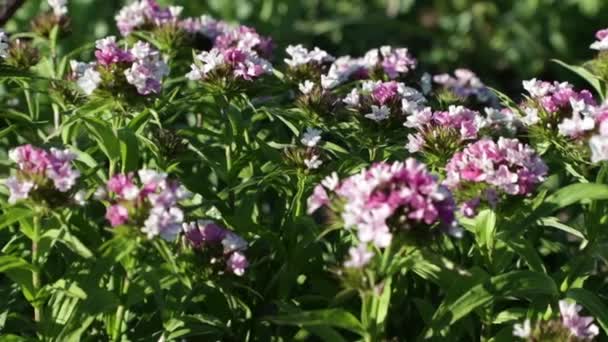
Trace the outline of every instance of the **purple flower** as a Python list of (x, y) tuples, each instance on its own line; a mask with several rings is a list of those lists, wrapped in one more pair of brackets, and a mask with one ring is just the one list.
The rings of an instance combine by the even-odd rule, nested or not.
[(183, 220), (183, 213), (181, 209), (177, 207), (166, 208), (164, 207), (154, 207), (150, 210), (148, 218), (144, 221), (144, 225), (141, 230), (146, 234), (149, 239), (158, 236), (167, 241), (174, 241), (179, 234), (180, 233)]
[(115, 227), (126, 223), (129, 218), (129, 214), (127, 209), (121, 205), (116, 204), (111, 206), (107, 208), (105, 217), (110, 223), (112, 227)]
[(249, 265), (248, 261), (245, 255), (238, 251), (230, 254), (226, 263), (227, 267), (227, 270), (234, 274), (238, 276), (242, 276)]
[(20, 180), (13, 176), (6, 179), (5, 184), (9, 190), (10, 194), (8, 202), (12, 204), (24, 199), (27, 199), (31, 190), (35, 187), (35, 184), (31, 181), (24, 180)]
[(191, 65), (191, 71), (185, 76), (189, 79), (194, 81), (205, 79), (212, 73), (226, 68), (233, 78), (251, 81), (271, 72), (273, 68), (269, 62), (257, 56), (255, 52), (244, 50), (237, 48), (230, 48), (225, 50), (213, 49), (208, 52), (203, 51), (199, 55), (195, 56), (195, 63)]
[(131, 53), (118, 47), (115, 36), (110, 36), (105, 38), (101, 39), (96, 42), (96, 48), (95, 55), (99, 64), (107, 66), (113, 64), (125, 62), (130, 62), (134, 59)]
[(579, 312), (582, 310), (582, 306), (569, 302), (565, 300), (561, 300), (559, 303), (560, 313), (563, 325), (569, 329), (572, 336), (587, 339), (591, 339), (599, 335), (599, 330), (598, 326), (592, 323), (595, 318), (591, 317), (579, 316)]
[(118, 13), (115, 18), (120, 32), (124, 37), (130, 34), (130, 33), (147, 25), (160, 26), (167, 23), (175, 23), (182, 11), (182, 7), (175, 7), (163, 8), (154, 0), (140, 0), (123, 7)]

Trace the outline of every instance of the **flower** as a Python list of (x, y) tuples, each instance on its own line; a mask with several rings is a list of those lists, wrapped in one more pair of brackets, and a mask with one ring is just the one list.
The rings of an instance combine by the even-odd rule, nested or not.
[(20, 180), (16, 177), (13, 176), (8, 178), (5, 182), (5, 184), (9, 190), (10, 195), (8, 200), (10, 204), (14, 204), (20, 200), (27, 199), (31, 190), (35, 188), (35, 183), (31, 181), (25, 180)]
[(302, 94), (306, 95), (312, 92), (315, 86), (315, 83), (309, 80), (305, 80), (304, 82), (299, 84), (298, 87), (298, 88)]
[(315, 154), (313, 154), (313, 155), (309, 157), (304, 159), (304, 163), (307, 168), (307, 169), (311, 170), (318, 169), (322, 164), (323, 163), (319, 156)]
[(185, 76), (189, 79), (193, 81), (206, 79), (213, 73), (221, 72), (223, 69), (227, 70), (227, 75), (235, 79), (241, 79), (251, 81), (272, 72), (272, 67), (270, 63), (264, 59), (259, 57), (255, 52), (236, 48), (230, 48), (223, 51), (215, 48), (207, 52), (205, 50), (195, 57), (195, 63), (191, 65), (191, 71)]
[(249, 265), (248, 261), (244, 254), (240, 252), (233, 252), (229, 257), (227, 261), (227, 270), (238, 276), (242, 276)]
[(596, 35), (595, 35), (597, 40), (593, 43), (591, 44), (590, 48), (595, 50), (604, 51), (608, 50), (608, 28), (597, 31)]
[(237, 49), (248, 53), (262, 56), (266, 58), (271, 57), (274, 46), (272, 39), (261, 35), (253, 28), (243, 25), (233, 27), (227, 27), (215, 38), (214, 47), (221, 51), (225, 51), (231, 49)]
[(600, 161), (608, 160), (608, 136), (599, 135), (595, 135), (589, 139), (589, 145), (591, 152), (591, 160), (594, 164)]
[[(494, 189), (510, 195), (529, 195), (538, 184), (544, 180), (548, 170), (541, 158), (528, 146), (515, 139), (501, 138), (497, 142), (487, 139), (483, 139), (469, 145), (462, 151), (455, 154), (446, 166), (447, 177), (445, 183), (452, 191), (464, 190), (473, 184), (485, 184), (490, 189)], [(494, 202), (496, 195), (492, 192), (484, 192), (487, 201)]]
[(60, 17), (65, 15), (68, 13), (67, 4), (67, 0), (47, 0), (48, 4), (51, 8), (53, 12), (53, 13), (56, 17)]
[(39, 189), (48, 189), (62, 193), (70, 191), (75, 185), (77, 180), (80, 176), (80, 172), (72, 167), (72, 162), (77, 156), (67, 149), (63, 150), (52, 148), (48, 151), (28, 144), (20, 146), (9, 151), (9, 158), (18, 165), (18, 171), (16, 176), (12, 176), (7, 179), (5, 184), (9, 189), (10, 193), (9, 202), (14, 203), (20, 200), (28, 198), (31, 191)]
[(564, 300), (560, 300), (559, 305), (562, 324), (569, 329), (572, 336), (588, 339), (593, 338), (600, 334), (598, 326), (592, 323), (595, 318), (591, 317), (579, 316), (579, 313), (583, 308), (575, 303)]
[[(389, 245), (392, 239), (392, 232), (388, 222), (398, 222), (397, 226), (391, 227), (396, 230), (407, 230), (420, 225), (429, 226), (437, 224), (449, 232), (457, 233), (456, 224), (454, 213), (455, 206), (450, 192), (443, 186), (426, 170), (426, 166), (411, 158), (403, 162), (389, 163), (377, 163), (370, 168), (348, 178), (338, 184), (335, 180), (337, 176), (333, 176), (316, 187), (313, 194), (308, 200), (309, 207), (307, 212), (312, 213), (317, 209), (323, 206), (328, 206), (334, 199), (343, 203), (343, 210), (339, 213), (346, 227), (356, 231), (359, 240), (363, 243), (371, 243), (379, 248), (383, 248)], [(331, 196), (326, 192), (331, 190)]]
[(7, 58), (9, 54), (9, 48), (10, 48), (8, 36), (1, 28), (0, 31), (0, 57), (3, 58)]
[(372, 69), (379, 65), (384, 72), (390, 79), (394, 79), (404, 75), (416, 68), (417, 62), (412, 56), (407, 48), (396, 48), (389, 46), (383, 46), (378, 49), (372, 49), (365, 54), (364, 59), (369, 69)]
[(181, 13), (184, 8), (177, 6), (173, 6), (166, 8), (161, 7), (155, 0), (139, 0), (125, 6), (121, 9), (115, 17), (120, 33), (125, 37), (134, 31), (141, 28), (146, 25), (149, 25), (157, 27), (168, 23), (172, 23), (176, 22)]
[(448, 74), (440, 74), (433, 77), (434, 82), (441, 85), (445, 88), (452, 92), (457, 96), (463, 98), (467, 98), (473, 96), (480, 102), (488, 102), (495, 105), (497, 104), (497, 98), (492, 92), (477, 76), (474, 72), (468, 69), (461, 68), (454, 70), (454, 77)]
[(152, 170), (143, 169), (138, 171), (136, 178), (133, 173), (123, 174), (116, 174), (107, 181), (107, 192), (104, 198), (111, 203), (107, 210), (106, 217), (112, 226), (123, 224), (128, 224), (141, 227), (140, 229), (149, 239), (159, 236), (168, 241), (174, 241), (182, 229), (184, 214), (178, 203), (190, 197), (190, 193), (182, 186), (178, 182), (170, 180), (165, 173), (156, 172)]
[(513, 326), (513, 335), (520, 338), (525, 339), (529, 338), (531, 335), (532, 331), (531, 327), (531, 323), (529, 319), (527, 319), (521, 324), (518, 323)]
[(321, 135), (322, 131), (311, 127), (307, 127), (306, 131), (303, 134), (301, 139), (301, 143), (306, 146), (309, 147), (315, 147), (321, 140)]
[(179, 234), (180, 233), (183, 219), (183, 213), (180, 208), (174, 207), (166, 208), (162, 206), (155, 206), (150, 211), (148, 218), (144, 221), (144, 225), (141, 230), (144, 232), (149, 239), (158, 236), (167, 241), (174, 241)]
[(351, 247), (349, 250), (349, 258), (344, 264), (345, 267), (359, 269), (364, 267), (370, 262), (374, 255), (374, 253), (369, 251), (366, 244), (360, 244), (356, 247)]
[(131, 62), (133, 58), (132, 54), (128, 51), (122, 49), (118, 47), (115, 36), (110, 36), (96, 41), (96, 49), (95, 54), (97, 61), (100, 65), (108, 65), (125, 62)]
[(135, 86), (139, 94), (143, 95), (147, 95), (151, 93), (157, 93), (160, 91), (162, 78), (169, 74), (169, 70), (167, 65), (160, 57), (159, 52), (151, 48), (149, 44), (139, 41), (133, 47), (130, 52), (135, 59), (131, 67), (124, 72), (128, 83)]
[(371, 108), (372, 112), (365, 115), (365, 117), (370, 119), (376, 122), (379, 122), (387, 119), (390, 115), (390, 109), (386, 106), (383, 105), (381, 106), (372, 105)]
[(351, 90), (351, 92), (341, 101), (344, 103), (349, 107), (351, 108), (355, 108), (359, 106), (360, 104), (360, 95), (358, 89), (357, 90), (356, 88)]
[(116, 204), (111, 206), (107, 208), (105, 217), (110, 223), (112, 227), (115, 227), (123, 224), (127, 222), (129, 217), (129, 214), (127, 209), (121, 205)]
[(300, 44), (296, 45), (290, 45), (286, 48), (286, 52), (290, 57), (283, 60), (289, 67), (294, 68), (302, 65), (311, 64), (315, 64), (319, 65), (324, 63), (331, 62), (335, 60), (335, 58), (325, 51), (320, 49), (317, 47), (310, 51), (304, 47)]
[(246, 240), (234, 233), (230, 232), (226, 232), (225, 236), (221, 241), (222, 247), (223, 245), (223, 250), (224, 254), (228, 254), (232, 253), (236, 251), (243, 251), (247, 249), (248, 244)]

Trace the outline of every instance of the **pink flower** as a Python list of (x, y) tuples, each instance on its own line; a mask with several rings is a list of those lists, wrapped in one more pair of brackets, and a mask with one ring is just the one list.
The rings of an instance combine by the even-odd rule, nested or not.
[(608, 29), (603, 29), (598, 31), (597, 32), (595, 36), (596, 36), (597, 41), (591, 44), (590, 48), (596, 50), (600, 51), (604, 51), (608, 50)]
[(238, 276), (242, 276), (249, 265), (248, 261), (244, 254), (240, 252), (233, 252), (229, 257), (227, 261), (227, 270), (232, 273)]
[[(391, 164), (385, 163), (375, 164), (370, 168), (348, 178), (342, 182), (324, 181), (323, 185), (318, 185), (309, 201), (309, 213), (313, 212), (321, 204), (326, 205), (335, 200), (342, 204), (343, 209), (340, 213), (345, 226), (355, 230), (360, 241), (369, 242), (380, 248), (384, 248), (390, 244), (392, 237), (390, 223), (394, 219), (400, 222), (399, 227), (406, 230), (421, 224), (428, 225), (438, 223), (448, 231), (456, 233), (454, 212), (455, 206), (450, 192), (438, 183), (436, 179), (426, 170), (426, 166), (410, 158), (405, 161)], [(332, 191), (330, 196), (326, 190)], [(333, 190), (328, 187), (331, 183)]]
[(24, 199), (27, 199), (31, 190), (34, 189), (35, 185), (32, 181), (20, 180), (13, 176), (6, 179), (5, 184), (9, 190), (10, 194), (8, 202), (12, 204)]
[(117, 194), (118, 198), (128, 200), (132, 200), (138, 197), (139, 193), (139, 188), (134, 184), (133, 177), (133, 173), (127, 174), (117, 174), (108, 180), (107, 185), (108, 191)]
[(107, 208), (105, 217), (110, 223), (112, 227), (115, 227), (126, 223), (129, 219), (129, 215), (128, 210), (124, 207), (120, 205), (116, 204), (111, 206)]
[[(466, 189), (471, 184), (483, 184), (487, 186), (486, 200), (495, 204), (497, 200), (496, 190), (512, 195), (529, 195), (539, 183), (543, 181), (547, 172), (547, 167), (541, 159), (531, 148), (515, 139), (509, 139), (500, 137), (497, 143), (489, 139), (484, 139), (469, 145), (461, 152), (455, 154), (446, 166), (447, 175), (445, 183), (448, 187), (455, 191)], [(471, 216), (472, 211), (478, 204), (477, 198), (471, 198), (465, 203), (467, 216)]]
[(376, 100), (379, 105), (384, 105), (388, 102), (392, 101), (397, 95), (398, 86), (396, 82), (388, 82), (382, 83), (374, 88), (372, 92), (372, 97)]

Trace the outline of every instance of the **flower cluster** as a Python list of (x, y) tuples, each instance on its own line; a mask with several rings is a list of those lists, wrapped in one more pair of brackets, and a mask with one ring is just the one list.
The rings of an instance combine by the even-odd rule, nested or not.
[(168, 66), (162, 59), (160, 53), (147, 43), (137, 41), (130, 50), (120, 48), (114, 36), (109, 36), (96, 42), (96, 63), (86, 63), (71, 61), (72, 76), (85, 94), (90, 95), (97, 89), (103, 86), (110, 88), (120, 84), (123, 79), (129, 84), (135, 87), (138, 94), (143, 95), (156, 94), (160, 92), (162, 85), (162, 79), (169, 74)]
[(386, 120), (390, 117), (403, 117), (407, 114), (413, 113), (420, 111), (426, 100), (420, 92), (399, 82), (393, 81), (386, 82), (378, 81), (364, 81), (360, 88), (355, 88), (342, 100), (346, 105), (348, 109), (358, 112), (363, 113), (365, 117), (376, 122)]
[(412, 153), (424, 151), (445, 151), (449, 153), (455, 152), (463, 142), (477, 138), (480, 129), (483, 123), (479, 113), (462, 106), (450, 106), (447, 111), (439, 111), (433, 112), (430, 107), (414, 111), (412, 115), (408, 116), (407, 120), (404, 125), (415, 130), (415, 133), (410, 133), (408, 137), (407, 149)]
[[(321, 207), (341, 208), (339, 214), (346, 228), (355, 229), (360, 242), (364, 244), (370, 243), (379, 248), (388, 247), (393, 237), (393, 232), (414, 230), (422, 227), (426, 228), (437, 225), (452, 235), (459, 236), (461, 233), (456, 224), (454, 213), (455, 205), (449, 190), (443, 186), (427, 171), (426, 166), (410, 158), (404, 162), (386, 163), (378, 163), (369, 168), (342, 181), (334, 174), (315, 187), (313, 194), (308, 200), (308, 212), (313, 213)], [(359, 247), (357, 255), (361, 256), (366, 249)]]
[(405, 75), (416, 68), (417, 61), (409, 52), (407, 48), (396, 48), (389, 46), (383, 46), (378, 49), (372, 49), (365, 54), (364, 59), (368, 68), (372, 73), (378, 70), (387, 75), (389, 79), (396, 79)]
[(177, 21), (183, 9), (181, 6), (172, 6), (167, 8), (163, 8), (158, 4), (156, 0), (140, 0), (127, 5), (120, 10), (116, 16), (115, 19), (120, 32), (124, 36), (126, 36), (138, 29), (148, 26), (160, 26), (166, 23), (172, 23)]
[(204, 220), (199, 220), (195, 222), (183, 223), (182, 227), (187, 241), (196, 249), (211, 255), (210, 260), (210, 264), (217, 264), (222, 261), (225, 265), (225, 269), (238, 276), (242, 276), (249, 264), (247, 259), (244, 253), (248, 246), (246, 241), (235, 233), (225, 229), (212, 221)]
[(520, 324), (514, 324), (513, 335), (527, 341), (538, 341), (557, 340), (579, 342), (590, 341), (599, 335), (599, 327), (593, 323), (594, 317), (580, 316), (579, 313), (582, 309), (580, 305), (564, 300), (559, 301), (560, 315), (561, 320), (539, 321), (533, 326), (529, 318)]
[(217, 36), (214, 42), (214, 47), (222, 51), (232, 50), (236, 49), (245, 52), (252, 52), (264, 58), (271, 58), (274, 47), (274, 44), (271, 38), (261, 35), (253, 28), (243, 25), (239, 25), (235, 27), (228, 26), (221, 34)]
[(244, 50), (237, 48), (231, 48), (224, 50), (215, 48), (210, 51), (204, 51), (197, 55), (194, 62), (191, 66), (191, 71), (185, 76), (189, 79), (193, 81), (206, 79), (225, 78), (251, 81), (272, 72), (272, 66), (268, 61), (260, 57), (254, 52), (250, 50)]
[(110, 204), (106, 211), (106, 218), (113, 227), (128, 224), (141, 226), (141, 230), (149, 238), (159, 236), (168, 241), (174, 241), (181, 230), (184, 214), (178, 203), (190, 197), (190, 193), (176, 181), (169, 180), (166, 174), (144, 169), (138, 171), (139, 185), (133, 173), (125, 174), (117, 174), (108, 181), (106, 195)]
[[(581, 114), (587, 115), (589, 107), (596, 106), (596, 103), (592, 95), (588, 90), (576, 91), (572, 85), (566, 82), (561, 83), (557, 82), (552, 83), (533, 79), (527, 81), (523, 81), (524, 88), (533, 100), (537, 103), (539, 108), (534, 108), (545, 112), (547, 116), (552, 117), (548, 120), (559, 120), (572, 112), (573, 118), (559, 131), (565, 135), (572, 136), (584, 131), (588, 121), (580, 117)], [(534, 116), (539, 116), (533, 110), (525, 109), (526, 114), (531, 118), (522, 121), (525, 123), (535, 124), (539, 120), (533, 120)]]
[(9, 151), (9, 158), (17, 164), (18, 168), (17, 174), (8, 178), (5, 183), (10, 192), (9, 203), (16, 203), (17, 201), (29, 198), (34, 191), (38, 195), (35, 199), (40, 199), (49, 201), (53, 200), (53, 196), (56, 192), (65, 193), (69, 192), (74, 186), (80, 175), (79, 171), (73, 168), (72, 162), (77, 156), (68, 150), (61, 150), (53, 148), (48, 151), (28, 144), (20, 146)]
[(321, 83), (324, 89), (331, 89), (349, 81), (353, 80), (373, 78), (378, 79), (384, 79), (385, 76), (392, 80), (403, 76), (407, 74), (416, 67), (417, 62), (410, 54), (407, 48), (395, 48), (388, 46), (384, 46), (379, 49), (373, 49), (367, 52), (364, 57), (358, 58), (353, 58), (349, 56), (344, 56), (336, 59), (326, 74), (321, 76)]
[(483, 198), (491, 205), (497, 204), (499, 193), (505, 193), (511, 195), (529, 195), (539, 183), (543, 181), (548, 170), (541, 158), (528, 146), (515, 139), (501, 138), (496, 142), (489, 139), (483, 139), (469, 145), (462, 151), (455, 154), (446, 166), (446, 177), (445, 184), (460, 197), (466, 201), (461, 209), (466, 216), (473, 216), (476, 208)]
[(591, 162), (596, 163), (602, 161), (608, 160), (608, 103), (596, 109), (594, 118), (595, 118), (596, 125), (597, 129), (596, 134), (590, 137), (589, 141), (589, 145), (591, 152)]
[(299, 43), (298, 45), (290, 45), (286, 48), (286, 52), (290, 58), (286, 58), (284, 61), (291, 69), (307, 65), (321, 65), (329, 62), (333, 62), (335, 58), (325, 51), (320, 49), (316, 46), (313, 50), (309, 50)]
[(492, 105), (496, 105), (498, 101), (496, 97), (488, 87), (479, 79), (475, 73), (468, 69), (461, 69), (463, 68), (454, 70), (454, 76), (446, 73), (433, 76), (434, 82), (440, 85), (460, 98), (466, 99), (473, 96), (478, 102)]

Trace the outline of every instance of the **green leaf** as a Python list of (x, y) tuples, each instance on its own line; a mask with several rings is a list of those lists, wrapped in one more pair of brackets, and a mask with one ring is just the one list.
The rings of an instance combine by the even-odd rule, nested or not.
[(0, 256), (0, 272), (6, 272), (12, 270), (18, 269), (32, 271), (36, 271), (36, 267), (35, 267), (23, 259), (15, 256), (9, 255)]
[(84, 119), (85, 125), (90, 133), (92, 134), (94, 139), (98, 142), (100, 149), (105, 153), (109, 160), (114, 161), (119, 160), (121, 155), (121, 148), (118, 137), (115, 134), (111, 127), (106, 123), (102, 121), (96, 120), (90, 118)]
[(47, 238), (53, 240), (57, 240), (63, 244), (75, 253), (85, 258), (92, 258), (93, 254), (78, 238), (70, 233), (65, 229), (52, 229), (48, 230), (43, 234), (42, 239)]
[(556, 296), (558, 291), (553, 279), (546, 275), (541, 273), (529, 271), (515, 271), (508, 273), (496, 276), (473, 287), (458, 298), (442, 303), (435, 313), (430, 329), (426, 331), (425, 337), (432, 337), (438, 332), (449, 329), (447, 328), (477, 308), (506, 297), (523, 297), (533, 295), (541, 295)]
[(0, 218), (0, 230), (9, 226), (23, 219), (29, 218), (29, 217), (33, 216), (33, 212), (30, 208), (16, 207), (11, 207), (4, 210), (3, 214)]
[(581, 77), (591, 85), (596, 91), (599, 96), (603, 99), (604, 97), (604, 92), (602, 86), (601, 80), (594, 75), (589, 71), (583, 67), (570, 65), (556, 59), (550, 60), (569, 70)]
[(592, 292), (588, 290), (581, 288), (577, 288), (573, 289), (570, 289), (566, 294), (567, 297), (573, 299), (579, 304), (580, 304), (588, 310), (596, 320), (602, 328), (604, 332), (608, 334), (608, 308), (604, 302), (597, 296)]
[(324, 310), (306, 311), (278, 316), (266, 317), (262, 319), (279, 325), (289, 325), (303, 327), (335, 327), (345, 329), (363, 336), (364, 332), (363, 327), (356, 317), (349, 312), (342, 309), (322, 309)]
[(131, 130), (127, 129), (122, 129), (117, 133), (120, 138), (120, 150), (122, 165), (122, 172), (125, 172), (137, 170), (139, 167), (139, 158), (140, 154), (137, 137), (135, 135)]

